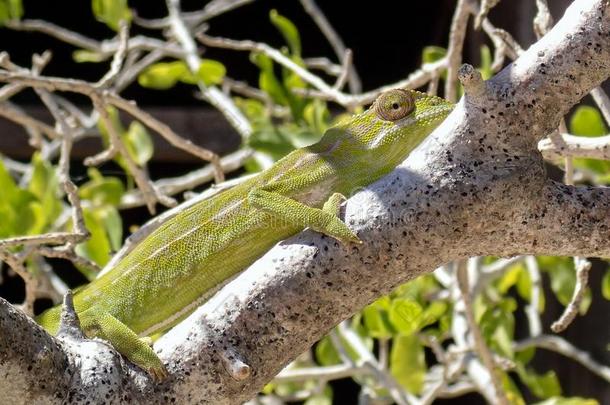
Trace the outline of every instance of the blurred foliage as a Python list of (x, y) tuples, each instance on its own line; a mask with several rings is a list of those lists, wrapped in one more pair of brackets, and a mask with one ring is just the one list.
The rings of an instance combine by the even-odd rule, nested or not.
[(92, 0), (91, 3), (94, 16), (99, 21), (106, 24), (111, 29), (118, 32), (120, 20), (123, 20), (128, 23), (131, 21), (132, 15), (131, 11), (129, 8), (127, 0)]
[(0, 26), (4, 25), (5, 22), (12, 20), (19, 20), (23, 15), (23, 11), (22, 0), (0, 0)]
[[(568, 124), (569, 132), (574, 135), (592, 137), (607, 135), (608, 131), (602, 116), (598, 109), (587, 105), (579, 105), (575, 110), (570, 119)], [(610, 184), (610, 162), (608, 161), (594, 159), (576, 158), (574, 161), (574, 167), (590, 174), (596, 184)]]
[[(412, 394), (421, 394), (427, 372), (435, 364), (426, 357), (426, 345), (432, 338), (444, 345), (451, 333), (453, 302), (433, 275), (427, 274), (398, 287), (390, 294), (376, 300), (351, 319), (350, 324), (368, 349), (378, 354), (380, 350), (387, 350), (388, 371), (405, 390)], [(326, 102), (305, 96), (303, 91), (309, 87), (298, 75), (261, 53), (252, 52), (249, 59), (258, 68), (258, 86), (268, 100), (238, 97), (233, 99), (253, 125), (253, 132), (246, 145), (270, 161), (276, 161), (294, 149), (316, 142), (334, 121)], [(497, 353), (515, 363), (515, 371), (502, 374), (502, 380), (512, 404), (524, 404), (523, 393), (524, 388), (540, 400), (539, 405), (593, 405), (595, 400), (562, 397), (561, 383), (553, 370), (537, 371), (530, 364), (535, 354), (535, 348), (515, 352), (515, 313), (532, 302), (532, 280), (524, 264), (519, 262), (513, 265), (474, 297), (474, 311), (486, 343)], [(32, 171), (28, 181), (17, 184), (0, 159), (0, 238), (44, 233), (52, 230), (67, 205), (57, 178), (57, 168), (35, 153), (30, 161)], [(94, 168), (88, 169), (86, 182), (80, 185), (79, 195), (83, 202), (85, 223), (92, 237), (77, 247), (77, 253), (103, 267), (123, 243), (123, 226), (118, 207), (123, 195), (134, 188), (134, 181), (124, 158), (117, 156), (113, 159), (124, 173), (123, 177), (112, 176)], [(158, 62), (148, 67), (138, 77), (139, 86), (165, 91), (179, 83), (213, 85), (222, 83), (228, 69), (219, 61), (202, 58), (198, 71), (194, 74), (183, 61)], [(145, 168), (155, 152), (151, 136), (140, 122), (132, 121), (125, 127), (116, 109), (108, 108), (112, 125), (138, 166)], [(573, 259), (560, 257), (538, 257), (537, 261), (550, 286), (554, 298), (564, 306), (570, 301), (576, 282)], [(269, 383), (262, 392), (288, 396), (307, 389), (316, 392), (305, 401), (305, 405), (331, 405), (333, 396), (332, 386), (312, 380), (301, 383)], [(304, 67), (299, 30), (289, 19), (272, 10), (268, 18), (285, 43), (282, 53), (297, 65)], [(583, 136), (600, 136), (609, 133), (597, 108), (582, 105), (575, 110), (569, 121), (570, 133)], [(92, 0), (92, 8), (96, 19), (117, 31), (120, 19), (130, 21), (132, 15), (126, 0)], [(316, 344), (312, 358), (295, 362), (292, 367), (328, 366), (342, 363), (342, 357), (328, 335)], [(596, 183), (610, 183), (610, 162), (587, 159), (575, 159), (576, 167), (594, 174)], [(21, 0), (0, 0), (0, 24), (23, 15)], [(492, 76), (490, 49), (484, 45), (481, 49), (479, 70), (485, 80)], [(432, 63), (446, 56), (445, 48), (430, 46), (422, 50), (422, 63)], [(72, 55), (77, 62), (100, 62), (106, 58), (86, 50), (78, 50)], [(361, 360), (349, 340), (337, 333), (344, 354), (355, 363)], [(381, 395), (387, 395), (371, 376), (357, 376), (353, 380)], [(610, 301), (610, 268), (603, 277), (601, 292)], [(100, 121), (98, 125), (105, 148), (109, 145), (108, 128)], [(537, 311), (542, 314), (549, 299), (541, 288)], [(256, 172), (262, 168), (260, 159), (253, 159), (246, 164), (247, 171)], [(586, 313), (591, 303), (591, 292), (588, 288), (579, 313)], [(96, 276), (86, 268), (78, 268), (88, 279)], [(68, 219), (61, 226), (68, 231), (72, 225)], [(445, 79), (447, 73), (442, 71), (441, 80)], [(496, 258), (487, 258), (486, 265)]]

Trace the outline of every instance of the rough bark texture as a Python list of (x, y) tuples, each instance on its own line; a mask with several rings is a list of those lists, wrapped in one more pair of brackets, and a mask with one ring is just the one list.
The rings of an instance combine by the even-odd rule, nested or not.
[[(71, 399), (113, 402), (129, 399), (145, 403), (196, 403), (237, 404), (254, 396), (281, 368), (325, 334), (329, 329), (396, 285), (430, 271), (445, 262), (474, 255), (508, 256), (512, 254), (610, 256), (610, 188), (567, 187), (548, 180), (536, 145), (540, 139), (555, 128), (568, 109), (610, 75), (610, 5), (608, 0), (575, 0), (554, 29), (498, 75), (484, 84), (471, 69), (463, 68), (460, 73), (467, 92), (449, 118), (404, 164), (380, 181), (354, 195), (346, 205), (345, 219), (365, 243), (361, 246), (346, 248), (319, 234), (308, 231), (278, 245), (189, 318), (154, 345), (169, 368), (171, 380), (158, 386), (137, 370), (125, 366), (117, 372), (104, 367), (86, 371), (92, 365), (78, 357), (96, 353), (102, 345), (79, 350), (75, 344), (60, 346), (3, 303), (0, 318), (0, 370), (5, 377), (0, 390), (15, 404), (35, 397), (38, 401), (59, 402)], [(239, 360), (250, 366), (250, 376), (238, 382), (228, 371)], [(28, 371), (29, 364), (41, 364), (41, 350), (44, 365)]]

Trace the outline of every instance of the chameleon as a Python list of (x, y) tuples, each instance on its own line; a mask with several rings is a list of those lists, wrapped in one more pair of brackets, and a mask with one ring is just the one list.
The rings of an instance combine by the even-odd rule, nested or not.
[[(74, 293), (74, 306), (85, 336), (104, 339), (131, 362), (145, 370), (155, 380), (161, 381), (167, 377), (167, 370), (152, 348), (149, 336), (164, 332), (184, 319), (238, 273), (244, 270), (277, 243), (308, 228), (333, 238), (344, 244), (363, 243), (339, 217), (339, 209), (347, 193), (370, 184), (391, 171), (409, 155), (448, 115), (454, 106), (442, 98), (411, 90), (399, 88), (383, 92), (366, 111), (343, 120), (328, 129), (317, 143), (293, 151), (262, 172), (238, 185), (191, 206), (168, 220), (137, 245), (133, 250), (106, 272)], [(36, 321), (52, 335), (59, 330), (60, 306), (56, 306), (37, 316)]]

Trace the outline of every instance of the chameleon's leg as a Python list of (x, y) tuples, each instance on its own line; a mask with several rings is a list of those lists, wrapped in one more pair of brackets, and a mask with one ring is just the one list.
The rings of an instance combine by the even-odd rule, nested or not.
[(167, 372), (164, 365), (152, 349), (146, 340), (141, 338), (127, 326), (109, 313), (98, 310), (90, 309), (79, 314), (82, 328), (86, 335), (90, 337), (95, 336), (109, 341), (116, 350), (127, 358), (133, 363), (140, 367), (149, 373), (155, 380), (160, 381), (167, 377)]
[(342, 202), (346, 199), (344, 195), (340, 193), (333, 193), (329, 199), (325, 203), (322, 210), (331, 214), (338, 217), (340, 213), (340, 207)]
[(334, 238), (345, 244), (354, 243), (363, 243), (347, 226), (337, 215), (338, 207), (341, 201), (341, 194), (333, 194), (324, 206), (324, 209), (313, 208), (278, 193), (272, 192), (260, 188), (251, 190), (248, 196), (248, 200), (251, 205), (268, 213), (279, 219), (298, 226), (309, 227), (314, 230)]

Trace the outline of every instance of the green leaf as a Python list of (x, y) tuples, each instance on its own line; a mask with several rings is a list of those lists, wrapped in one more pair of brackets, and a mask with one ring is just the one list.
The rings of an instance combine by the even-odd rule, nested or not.
[(438, 321), (448, 310), (449, 306), (446, 302), (440, 301), (433, 301), (425, 308), (423, 313), (421, 317), (420, 328), (430, 325)]
[(524, 349), (515, 353), (515, 361), (524, 364), (528, 364), (533, 358), (536, 352), (536, 348), (533, 346)]
[(519, 377), (532, 393), (537, 397), (543, 399), (561, 395), (561, 388), (560, 383), (556, 374), (552, 369), (543, 374), (537, 374), (533, 369), (526, 368), (519, 364), (517, 366), (517, 372)]
[(408, 336), (398, 335), (393, 341), (390, 357), (390, 369), (391, 373), (401, 385), (409, 392), (413, 394), (419, 394), (422, 390), (427, 369), (423, 347), (415, 334)]
[(508, 269), (505, 272), (499, 280), (497, 287), (499, 292), (502, 294), (506, 294), (510, 288), (517, 284), (519, 278), (522, 272), (526, 271), (525, 270), (522, 264), (518, 262), (518, 264), (512, 266)]
[(369, 336), (377, 338), (389, 338), (393, 335), (393, 330), (387, 318), (387, 312), (374, 303), (362, 309), (363, 322)]
[(21, 0), (0, 0), (0, 26), (2, 26), (5, 22), (13, 20), (19, 20), (23, 15), (23, 8)]
[(252, 52), (250, 56), (251, 61), (258, 66), (260, 70), (259, 77), (259, 88), (268, 94), (276, 104), (287, 105), (288, 101), (284, 88), (274, 73), (274, 68), (273, 61), (268, 56), (261, 53)]
[(275, 10), (271, 10), (269, 15), (271, 23), (278, 29), (284, 38), (289, 47), (292, 54), (297, 56), (301, 56), (301, 42), (299, 33), (296, 27), (290, 20), (285, 17), (281, 15)]
[(602, 116), (598, 109), (590, 106), (580, 105), (576, 110), (571, 117), (569, 123), (570, 132), (576, 135), (592, 137), (599, 136), (607, 134), (608, 131), (606, 127)]
[(526, 405), (526, 404), (520, 391), (516, 384), (513, 381), (505, 372), (501, 372), (502, 384), (504, 389), (506, 393), (507, 398), (510, 404), (515, 405)]
[(566, 305), (570, 302), (575, 287), (576, 277), (573, 262), (571, 258), (547, 257), (542, 256), (537, 258), (543, 271), (546, 271), (549, 275), (551, 283), (551, 288), (557, 298), (561, 304)]
[(103, 225), (112, 250), (114, 252), (118, 251), (122, 245), (122, 219), (117, 209), (112, 206), (106, 206), (96, 209), (96, 215)]
[(28, 190), (24, 190), (19, 188), (0, 159), (0, 191), (0, 237), (4, 237), (30, 234), (33, 226), (38, 223), (32, 211), (32, 203), (39, 201), (34, 194)]
[(606, 270), (605, 274), (602, 279), (601, 286), (602, 294), (605, 299), (610, 300), (610, 268)]
[(145, 127), (139, 121), (132, 121), (124, 138), (125, 144), (131, 157), (139, 166), (143, 166), (152, 158), (154, 151), (154, 145), (151, 137)]
[(302, 405), (332, 405), (333, 393), (331, 386), (327, 384), (321, 393), (315, 394), (307, 399)]
[(132, 14), (129, 8), (127, 0), (92, 0), (92, 6), (93, 12), (97, 20), (106, 24), (110, 28), (115, 31), (118, 31), (120, 21), (123, 20), (130, 22), (132, 18)]
[(435, 46), (425, 46), (422, 51), (422, 63), (426, 64), (435, 62), (445, 57), (447, 52), (446, 48)]
[(506, 298), (497, 305), (487, 309), (483, 314), (479, 322), (480, 324), (481, 332), (490, 348), (511, 359), (514, 357), (513, 347), (514, 329), (514, 318), (513, 313), (517, 306), (516, 302), (511, 298)]
[[(121, 121), (118, 110), (114, 107), (110, 106), (107, 109), (113, 128), (114, 127), (118, 134), (122, 134), (126, 131)], [(109, 135), (106, 127), (103, 120), (99, 118), (97, 125), (99, 130), (102, 137), (103, 144), (107, 147), (109, 144)]]
[(399, 331), (406, 335), (409, 335), (419, 329), (420, 322), (422, 321), (422, 313), (423, 311), (421, 307), (417, 302), (401, 298), (397, 298), (392, 301), (392, 305), (389, 314), (389, 318), (393, 326)]
[(492, 63), (492, 59), (491, 52), (488, 46), (482, 45), (480, 49), (481, 64), (478, 69), (481, 73), (483, 80), (487, 80), (493, 76), (493, 72), (491, 67)]
[(34, 194), (39, 200), (43, 200), (46, 194), (50, 191), (54, 193), (56, 189), (57, 183), (55, 169), (50, 163), (42, 159), (38, 152), (33, 155), (32, 160), (33, 172), (27, 189)]
[(218, 84), (222, 82), (226, 73), (226, 69), (224, 65), (217, 61), (209, 59), (202, 59), (198, 71), (196, 75), (193, 75), (187, 68), (185, 71), (179, 78), (180, 81), (187, 84), (197, 84), (197, 82), (201, 80), (206, 86)]
[[(76, 252), (80, 255), (96, 263), (102, 268), (109, 260), (112, 249), (103, 220), (99, 218), (96, 209), (84, 208), (83, 213), (85, 224), (91, 235), (88, 240), (76, 246)], [(91, 273), (84, 268), (77, 266), (82, 273), (89, 279), (94, 278), (95, 274)]]
[(325, 102), (319, 99), (315, 99), (304, 107), (303, 113), (303, 117), (308, 126), (314, 131), (319, 134), (323, 134), (328, 128), (330, 124), (330, 113)]
[(0, 194), (0, 201), (8, 202), (17, 190), (18, 188), (14, 180), (8, 171), (5, 167), (1, 159), (0, 161), (0, 190), (3, 190)]
[(138, 82), (142, 87), (160, 90), (165, 90), (174, 86), (181, 79), (189, 74), (189, 71), (186, 65), (183, 61), (176, 61), (172, 62), (161, 62), (148, 66), (138, 77)]
[(87, 50), (81, 50), (77, 50), (73, 51), (72, 56), (73, 60), (78, 63), (85, 63), (87, 62), (92, 63), (96, 63), (101, 62), (107, 59), (104, 55), (100, 53)]
[(315, 349), (315, 353), (316, 359), (319, 364), (323, 366), (327, 366), (331, 365), (340, 364), (341, 360), (332, 342), (328, 336), (326, 336), (316, 344)]
[(35, 234), (42, 233), (48, 230), (61, 213), (62, 209), (60, 198), (57, 194), (58, 188), (58, 181), (55, 168), (48, 162), (42, 159), (39, 153), (35, 153), (32, 158), (32, 165), (33, 167), (32, 176), (28, 185), (28, 189), (38, 200), (30, 203), (30, 208), (32, 212), (33, 222), (27, 232), (30, 234)]
[(118, 206), (121, 198), (125, 191), (124, 185), (118, 177), (105, 177), (95, 168), (88, 168), (88, 174), (91, 180), (84, 184), (79, 189), (79, 196), (84, 200), (88, 200), (92, 202), (94, 206), (99, 206), (108, 204), (114, 206)]

